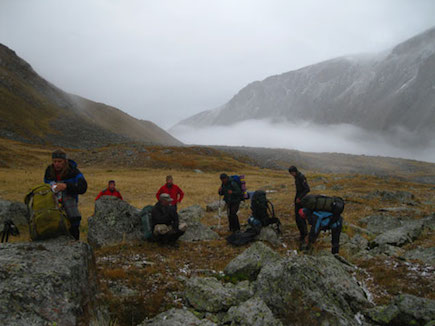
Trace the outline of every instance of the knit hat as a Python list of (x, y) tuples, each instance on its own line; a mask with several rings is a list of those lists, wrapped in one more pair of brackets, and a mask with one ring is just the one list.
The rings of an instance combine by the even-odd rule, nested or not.
[(58, 149), (52, 152), (52, 159), (62, 159), (66, 160), (67, 159), (67, 155), (66, 152), (61, 149)]

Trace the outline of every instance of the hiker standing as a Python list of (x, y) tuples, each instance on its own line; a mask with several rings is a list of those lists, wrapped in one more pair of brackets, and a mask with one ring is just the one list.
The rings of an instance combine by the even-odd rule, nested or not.
[(151, 212), (151, 227), (153, 235), (151, 239), (158, 242), (169, 243), (174, 242), (184, 233), (187, 228), (187, 224), (183, 223), (179, 224), (179, 218), (177, 213), (175, 207), (171, 205), (172, 199), (169, 194), (163, 193), (159, 196), (159, 200), (153, 208)]
[(67, 159), (67, 155), (64, 151), (59, 149), (54, 151), (52, 154), (52, 164), (47, 167), (45, 173), (44, 182), (51, 185), (53, 190), (57, 195), (59, 201), (62, 205), (71, 224), (70, 233), (76, 240), (79, 240), (80, 234), (79, 228), (81, 220), (81, 215), (78, 209), (78, 195), (86, 193), (87, 187), (87, 183), (83, 175), (77, 167), (77, 164), (73, 160)]
[(173, 182), (173, 177), (169, 174), (166, 178), (166, 184), (161, 187), (156, 194), (156, 197), (158, 201), (160, 196), (160, 195), (164, 193), (169, 194), (172, 200), (171, 205), (174, 206), (176, 211), (177, 211), (177, 204), (181, 202), (184, 196), (184, 193), (179, 186), (175, 185)]
[(242, 191), (238, 184), (230, 178), (227, 174), (224, 173), (220, 175), (220, 179), (222, 182), (222, 184), (218, 191), (219, 195), (223, 195), (223, 198), (227, 206), (227, 214), (229, 223), (229, 227), (230, 231), (235, 232), (240, 231), (240, 227), (239, 220), (237, 215), (242, 197)]
[(308, 238), (308, 245), (307, 250), (311, 249), (318, 236), (320, 231), (331, 230), (331, 250), (332, 254), (339, 254), (339, 246), (340, 236), (342, 229), (343, 219), (341, 215), (334, 215), (333, 213), (324, 211), (312, 211), (307, 208), (302, 208), (298, 211), (298, 215), (304, 220), (307, 220), (311, 227)]
[(298, 229), (300, 233), (300, 251), (305, 247), (305, 239), (307, 235), (307, 225), (306, 220), (301, 218), (298, 213), (301, 208), (302, 208), (301, 203), (302, 198), (307, 195), (310, 191), (310, 189), (305, 176), (294, 166), (290, 166), (288, 170), (290, 174), (294, 177), (295, 181), (296, 190), (296, 194), (294, 202), (295, 210), (295, 218)]
[(114, 180), (110, 180), (108, 183), (108, 188), (107, 188), (99, 193), (97, 197), (96, 196), (95, 201), (99, 199), (100, 197), (105, 196), (113, 196), (123, 200), (123, 198), (121, 194), (116, 188), (116, 184)]

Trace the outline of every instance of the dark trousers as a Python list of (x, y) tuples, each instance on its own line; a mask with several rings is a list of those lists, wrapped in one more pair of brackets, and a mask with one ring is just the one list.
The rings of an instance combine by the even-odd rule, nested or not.
[(331, 231), (332, 240), (331, 241), (331, 250), (332, 254), (338, 254), (339, 252), (339, 248), (340, 236), (342, 228), (341, 224), (340, 227), (334, 228)]
[(300, 217), (298, 212), (300, 208), (302, 208), (303, 207), (299, 204), (295, 202), (295, 218), (298, 229), (300, 233), (300, 241), (303, 242), (308, 233), (307, 228), (307, 224), (306, 220)]
[(71, 224), (71, 226), (69, 230), (70, 234), (74, 237), (75, 240), (79, 240), (80, 236), (80, 231), (79, 229), (81, 220), (81, 216), (79, 210), (78, 211), (77, 201), (72, 197), (64, 195), (63, 198), (63, 207), (69, 220)]
[(238, 210), (239, 210), (240, 202), (235, 202), (237, 203), (228, 203), (227, 206), (227, 212), (229, 224), (229, 227), (230, 231), (236, 231), (240, 230), (240, 226), (239, 221), (237, 214)]

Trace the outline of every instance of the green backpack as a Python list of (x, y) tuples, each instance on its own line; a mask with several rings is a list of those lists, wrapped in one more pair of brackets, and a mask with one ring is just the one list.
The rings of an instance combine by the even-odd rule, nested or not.
[(301, 201), (301, 206), (309, 209), (313, 211), (323, 211), (330, 212), (338, 216), (343, 212), (345, 204), (344, 200), (340, 197), (332, 197), (320, 195), (308, 195), (303, 197)]
[(152, 205), (148, 205), (143, 208), (140, 214), (142, 222), (142, 230), (144, 235), (144, 239), (148, 239), (151, 238), (152, 234), (151, 218), (151, 214), (153, 207)]
[(55, 195), (52, 191), (50, 185), (46, 184), (42, 184), (30, 190), (32, 191), (28, 194), (27, 194), (24, 201), (28, 208), (30, 236), (33, 241), (38, 240), (42, 240), (56, 237), (62, 235), (69, 235), (70, 222), (66, 216), (62, 208), (61, 208)]

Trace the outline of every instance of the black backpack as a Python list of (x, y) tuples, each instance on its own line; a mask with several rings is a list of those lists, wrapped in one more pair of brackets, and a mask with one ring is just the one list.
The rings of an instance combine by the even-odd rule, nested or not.
[(309, 209), (313, 211), (324, 211), (333, 213), (336, 216), (340, 215), (344, 210), (345, 202), (341, 197), (331, 197), (320, 195), (308, 195), (303, 197), (301, 201), (301, 206)]
[(266, 196), (266, 192), (262, 190), (256, 190), (252, 196), (251, 201), (251, 209), (253, 217), (261, 222), (262, 226), (267, 226), (271, 224), (277, 224), (277, 231), (280, 232), (280, 221), (275, 215), (274, 207), (272, 203), (268, 200)]

